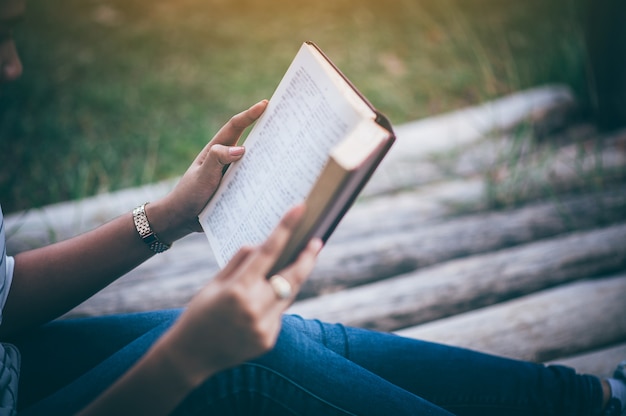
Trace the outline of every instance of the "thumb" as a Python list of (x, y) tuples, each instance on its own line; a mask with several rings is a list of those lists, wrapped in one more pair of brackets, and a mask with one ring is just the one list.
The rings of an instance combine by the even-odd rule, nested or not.
[(217, 175), (220, 179), (224, 168), (224, 167), (242, 158), (245, 151), (244, 146), (227, 146), (216, 144), (209, 148), (208, 154), (202, 165), (202, 170), (204, 174)]

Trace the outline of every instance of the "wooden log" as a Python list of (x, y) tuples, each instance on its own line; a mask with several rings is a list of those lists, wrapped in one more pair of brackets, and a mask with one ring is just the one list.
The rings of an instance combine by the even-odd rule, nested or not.
[[(323, 252), (311, 279), (303, 289), (306, 296), (330, 292), (457, 257), (522, 243), (562, 232), (573, 226), (567, 218), (580, 219), (576, 227), (585, 228), (597, 222), (609, 222), (617, 220), (626, 213), (621, 204), (620, 196), (626, 193), (621, 187), (609, 192), (574, 198), (565, 198), (561, 204), (541, 204), (511, 211), (466, 217), (424, 227), (420, 217), (426, 213), (418, 208), (423, 205), (421, 199), (404, 197), (404, 204), (392, 204), (405, 214), (389, 216), (390, 207), (384, 204), (375, 204), (368, 222), (367, 210), (356, 210), (358, 220), (367, 221), (362, 235), (353, 235), (348, 244), (340, 238), (335, 242), (335, 235)], [(158, 256), (133, 271), (72, 313), (94, 315), (119, 311), (132, 311), (183, 305), (218, 269), (204, 235), (197, 234), (177, 243), (174, 249)], [(395, 227), (406, 230), (404, 237), (384, 218), (395, 218)], [(143, 294), (139, 300), (127, 298), (132, 290)], [(365, 230), (371, 227), (378, 235), (369, 235)], [(436, 217), (437, 210), (435, 202), (430, 213)], [(406, 214), (413, 208), (420, 213), (415, 215)], [(399, 202), (385, 197), (385, 201)], [(403, 223), (397, 218), (406, 218)]]
[(455, 260), (367, 285), (298, 302), (291, 307), (290, 312), (309, 318), (342, 322), (350, 325), (389, 331), (438, 319), (574, 280), (613, 272), (626, 268), (626, 223), (604, 229), (582, 232), (480, 255)]
[(219, 269), (211, 253), (206, 237), (201, 234), (195, 234), (178, 241), (173, 249), (154, 257), (119, 279), (67, 313), (65, 317), (73, 317), (96, 316), (117, 313), (135, 312), (162, 309), (177, 308), (186, 305), (193, 295), (217, 273)]
[(479, 214), (455, 218), (438, 224), (422, 225), (416, 220), (412, 224), (411, 215), (396, 215), (394, 207), (389, 206), (387, 212), (379, 211), (387, 217), (403, 217), (393, 224), (373, 212), (364, 229), (372, 230), (373, 234), (361, 234), (358, 239), (346, 239), (340, 235), (338, 241), (332, 237), (328, 245), (321, 254), (318, 264), (312, 275), (302, 288), (300, 299), (315, 296), (322, 293), (329, 293), (375, 281), (453, 259), (513, 246), (549, 237), (572, 230), (586, 230), (597, 226), (626, 220), (626, 187), (619, 187), (609, 191), (573, 197), (564, 197), (558, 201), (529, 205), (519, 209)]
[[(391, 234), (394, 238), (369, 238), (362, 243), (354, 242), (337, 245), (330, 244), (324, 251), (311, 279), (320, 279), (306, 285), (304, 289), (309, 294), (327, 293), (368, 280), (381, 279), (401, 272), (403, 267), (414, 269), (417, 264), (421, 267), (443, 262), (450, 259), (524, 243), (562, 233), (573, 225), (565, 220), (564, 212), (580, 220), (575, 224), (581, 229), (591, 227), (602, 221), (610, 222), (624, 217), (626, 212), (619, 203), (626, 193), (622, 188), (610, 192), (573, 198), (561, 206), (550, 204), (540, 204), (513, 211), (488, 214), (463, 218), (433, 226), (420, 228), (406, 233), (407, 238), (399, 238), (397, 233)], [(69, 316), (98, 315), (117, 312), (128, 312), (182, 306), (216, 273), (218, 269), (205, 237), (199, 233), (177, 242), (175, 248), (151, 259), (70, 312)], [(394, 258), (384, 253), (394, 253)]]
[[(132, 271), (68, 313), (66, 317), (83, 316), (94, 316), (118, 312), (130, 312), (172, 307), (179, 307), (185, 304), (206, 281), (217, 271), (218, 267), (205, 236), (201, 234), (195, 234), (177, 242), (174, 248), (155, 257)], [(412, 194), (385, 198), (384, 203), (374, 203), (363, 209), (356, 207), (348, 216), (355, 212), (357, 216), (351, 225), (363, 229), (362, 225), (369, 215), (382, 219), (388, 217), (389, 202), (404, 212), (412, 212), (416, 214), (405, 218), (417, 218), (420, 225), (429, 218), (433, 219), (452, 211), (451, 206), (446, 210), (448, 201), (463, 197), (459, 191), (464, 190), (472, 193), (472, 199), (480, 192), (479, 188), (468, 186), (467, 181), (459, 184), (449, 183), (432, 189), (428, 187)], [(25, 233), (12, 240), (14, 251), (19, 252), (16, 247), (27, 248), (32, 241), (42, 241), (43, 235), (38, 233), (35, 226), (43, 218), (51, 218), (55, 216), (70, 217), (76, 212), (91, 212), (90, 209), (97, 207), (110, 215), (126, 201), (137, 199), (136, 195), (128, 190), (111, 196), (110, 203), (96, 204), (96, 200), (83, 200), (75, 206), (69, 203), (52, 206), (42, 211), (43, 216), (34, 216), (26, 221)], [(85, 220), (74, 223), (77, 228), (88, 219), (90, 223), (94, 221), (89, 215)], [(68, 227), (62, 229), (73, 229), (67, 220), (60, 222)], [(145, 192), (139, 194), (139, 198), (146, 197)], [(351, 228), (349, 234), (354, 232), (356, 228)], [(36, 237), (32, 240), (28, 240), (28, 236)], [(14, 217), (14, 225), (19, 220)], [(334, 250), (328, 247), (325, 251)]]
[[(333, 236), (333, 241), (355, 238), (402, 229), (415, 228), (436, 220), (442, 220), (457, 215), (484, 211), (495, 206), (517, 206), (547, 198), (557, 200), (565, 193), (574, 191), (578, 193), (593, 192), (621, 184), (626, 176), (626, 130), (612, 135), (565, 146), (556, 151), (552, 148), (538, 149), (523, 157), (502, 161), (503, 155), (514, 154), (513, 150), (503, 150), (501, 141), (490, 141), (494, 149), (481, 148), (463, 152), (449, 167), (442, 160), (437, 163), (419, 160), (406, 161), (406, 166), (399, 163), (396, 167), (396, 174), (407, 178), (395, 178), (393, 191), (403, 190), (403, 192), (360, 199), (344, 219)], [(423, 163), (432, 163), (430, 175), (423, 175)], [(448, 180), (452, 177), (469, 179)], [(406, 191), (419, 186), (415, 191)], [(510, 144), (514, 148), (520, 144)]]
[(559, 147), (552, 143), (537, 143), (532, 136), (487, 138), (468, 147), (461, 147), (450, 150), (448, 154), (424, 159), (402, 159), (394, 161), (394, 165), (377, 171), (364, 190), (362, 196), (369, 197), (409, 189), (450, 178), (474, 177), (480, 175), (502, 188), (501, 192), (510, 189), (510, 193), (519, 192), (517, 201), (526, 201), (546, 194), (546, 189), (554, 189), (556, 193), (570, 190), (588, 187), (590, 178), (602, 175), (605, 181), (622, 179), (625, 175), (624, 168), (626, 164), (626, 130), (622, 130), (607, 136), (596, 135), (592, 138), (572, 138), (573, 143), (563, 144)]
[(417, 228), (430, 224), (442, 222), (450, 218), (465, 214), (485, 211), (487, 207), (485, 196), (487, 191), (483, 179), (468, 179), (466, 180), (453, 180), (424, 186), (414, 190), (365, 200), (360, 200), (356, 203), (342, 220), (331, 238), (332, 243), (357, 240), (377, 234)]
[(555, 151), (550, 148), (529, 149), (526, 155), (511, 153), (510, 161), (493, 165), (488, 175), (489, 183), (489, 199), (492, 206), (505, 206), (535, 199), (550, 193), (555, 195), (576, 190), (583, 191), (595, 189), (613, 183), (622, 183), (626, 175), (626, 129), (607, 136), (600, 136), (593, 139), (577, 142), (562, 147)]
[(509, 357), (540, 362), (547, 361), (564, 356), (592, 350), (626, 340), (625, 298), (626, 294), (626, 273), (615, 277), (577, 282), (498, 305), (399, 331), (397, 333), (404, 336), (459, 346)]
[(489, 102), (455, 111), (434, 116), (397, 126), (395, 130), (399, 140), (394, 146), (384, 164), (383, 169), (399, 160), (424, 158), (434, 153), (444, 152), (476, 142), (488, 135), (509, 130), (523, 122), (538, 123), (550, 109), (565, 106), (576, 106), (576, 100), (568, 86), (560, 85), (546, 85), (511, 94)]
[(76, 201), (69, 201), (55, 204), (36, 209), (6, 215), (5, 222), (7, 233), (7, 250), (11, 254), (45, 245), (66, 239), (85, 232), (98, 226), (122, 214), (130, 211), (136, 206), (144, 202), (154, 200), (167, 194), (176, 185), (176, 179), (110, 193), (102, 194)]

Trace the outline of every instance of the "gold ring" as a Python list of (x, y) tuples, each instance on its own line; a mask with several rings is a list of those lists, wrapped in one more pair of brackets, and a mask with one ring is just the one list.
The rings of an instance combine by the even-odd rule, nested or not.
[(276, 295), (279, 299), (284, 300), (290, 298), (292, 293), (292, 288), (290, 283), (282, 275), (276, 274), (269, 278), (269, 282), (272, 288)]

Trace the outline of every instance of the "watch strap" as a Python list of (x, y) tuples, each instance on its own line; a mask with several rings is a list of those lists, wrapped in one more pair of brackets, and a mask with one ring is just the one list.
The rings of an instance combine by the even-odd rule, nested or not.
[(150, 250), (156, 253), (160, 253), (169, 249), (171, 246), (160, 241), (158, 237), (154, 232), (151, 227), (145, 211), (145, 207), (148, 203), (147, 202), (133, 209), (133, 219), (135, 227), (139, 235)]

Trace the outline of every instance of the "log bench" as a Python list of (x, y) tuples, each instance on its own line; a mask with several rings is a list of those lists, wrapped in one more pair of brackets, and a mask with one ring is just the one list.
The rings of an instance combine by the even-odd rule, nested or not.
[[(320, 255), (319, 262), (290, 311), (307, 317), (394, 332), (407, 336), (454, 344), (511, 357), (543, 362), (562, 362), (583, 371), (606, 376), (626, 354), (626, 130), (603, 135), (576, 119), (576, 101), (567, 87), (551, 85), (526, 91), (477, 106), (397, 126), (397, 143)], [(155, 257), (68, 313), (67, 317), (88, 316), (183, 306), (218, 269), (205, 237), (197, 233), (178, 242), (174, 249)], [(176, 182), (168, 181), (6, 216), (9, 252), (14, 253), (82, 232), (137, 205), (165, 194)]]

